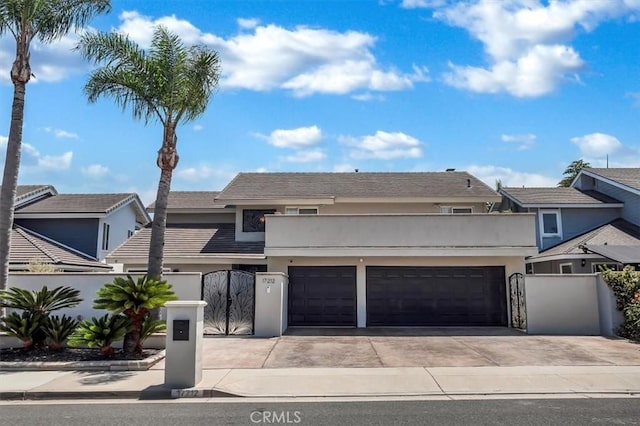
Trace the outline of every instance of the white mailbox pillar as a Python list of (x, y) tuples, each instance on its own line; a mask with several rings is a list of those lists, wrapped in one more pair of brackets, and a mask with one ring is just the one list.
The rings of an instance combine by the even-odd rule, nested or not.
[(191, 388), (198, 384), (202, 379), (203, 322), (204, 308), (208, 303), (201, 301), (170, 301), (165, 304), (167, 315), (167, 325), (165, 367), (165, 384), (174, 388)]
[(287, 327), (288, 276), (284, 273), (258, 272), (256, 275), (255, 304), (254, 335), (260, 337), (268, 337), (281, 336)]

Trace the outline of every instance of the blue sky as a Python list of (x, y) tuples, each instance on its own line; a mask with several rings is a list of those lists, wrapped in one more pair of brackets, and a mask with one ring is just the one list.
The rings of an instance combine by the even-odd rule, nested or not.
[[(222, 81), (204, 116), (178, 128), (178, 149), (181, 157), (171, 188), (177, 190), (218, 190), (239, 171), (411, 171), (468, 170), (492, 186), (497, 178), (512, 186), (555, 186), (567, 164), (579, 157), (603, 167), (608, 153), (610, 166), (640, 167), (640, 0), (585, 0), (546, 2), (522, 0), (450, 2), (445, 0), (313, 1), (112, 0), (113, 11), (92, 21), (90, 29), (123, 31), (143, 46), (148, 45), (153, 25), (160, 23), (182, 36), (187, 44), (204, 43), (221, 53)], [(79, 37), (74, 33), (51, 46), (32, 45), (32, 67), (36, 78), (28, 83), (20, 183), (51, 183), (62, 192), (138, 192), (146, 204), (154, 199), (159, 172), (154, 161), (163, 134), (160, 124), (134, 121), (129, 111), (122, 112), (109, 98), (90, 105), (82, 91), (90, 66), (71, 50)], [(13, 89), (8, 78), (14, 51), (10, 38), (0, 38), (0, 147), (4, 157)]]

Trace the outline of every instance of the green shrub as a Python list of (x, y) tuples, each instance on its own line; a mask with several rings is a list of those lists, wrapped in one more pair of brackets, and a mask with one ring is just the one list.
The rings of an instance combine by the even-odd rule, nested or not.
[(20, 314), (13, 312), (0, 320), (0, 331), (4, 332), (21, 340), (24, 349), (28, 350), (32, 349), (34, 344), (33, 337), (36, 331), (41, 325), (41, 321), (28, 312), (25, 311)]
[(62, 350), (64, 343), (73, 332), (74, 332), (78, 325), (78, 321), (65, 315), (61, 317), (57, 316), (48, 317), (48, 320), (44, 326), (44, 332), (48, 340), (48, 347), (53, 350)]
[(126, 278), (116, 277), (113, 282), (105, 284), (98, 292), (98, 296), (94, 301), (94, 309), (105, 309), (115, 314), (125, 314), (130, 320), (130, 327), (124, 339), (123, 349), (126, 355), (140, 354), (142, 350), (142, 342), (143, 324), (152, 309), (162, 307), (168, 301), (177, 299), (175, 293), (171, 290), (172, 286), (166, 282), (143, 276), (135, 280), (129, 274)]
[(115, 352), (112, 346), (113, 343), (122, 339), (129, 329), (130, 323), (129, 319), (123, 315), (114, 315), (107, 314), (99, 318), (93, 317), (89, 320), (82, 321), (68, 339), (69, 346), (76, 347), (85, 345), (90, 348), (95, 347), (99, 348), (103, 356), (108, 357), (113, 356)]
[[(15, 287), (5, 290), (0, 290), (0, 308), (6, 308), (23, 311), (17, 316), (11, 315), (0, 319), (0, 329), (22, 340), (26, 349), (44, 346), (47, 335), (44, 329), (48, 323), (51, 312), (61, 309), (76, 307), (82, 300), (79, 296), (79, 291), (70, 287), (57, 287), (51, 290), (45, 286), (38, 291), (31, 291)], [(31, 334), (28, 336), (23, 334), (27, 332)]]
[(630, 266), (626, 266), (622, 271), (603, 271), (602, 276), (604, 280), (612, 289), (616, 298), (616, 302), (617, 308), (624, 314), (624, 321), (618, 330), (618, 334), (623, 337), (635, 340), (640, 340), (640, 272), (636, 271)]
[(166, 330), (166, 322), (163, 320), (156, 320), (149, 316), (143, 321), (141, 335), (140, 341), (141, 339), (141, 344), (149, 337), (153, 334), (156, 333), (162, 332)]

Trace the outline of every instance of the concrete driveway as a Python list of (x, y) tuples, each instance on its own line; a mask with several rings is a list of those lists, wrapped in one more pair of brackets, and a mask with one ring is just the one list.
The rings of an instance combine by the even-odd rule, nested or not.
[(206, 369), (233, 368), (380, 367), (466, 367), (489, 366), (543, 366), (640, 365), (640, 345), (621, 339), (596, 336), (531, 336), (508, 328), (456, 328), (392, 329), (372, 328), (368, 329), (304, 329), (290, 330), (287, 335), (277, 338), (235, 337), (214, 337), (205, 339), (203, 364)]

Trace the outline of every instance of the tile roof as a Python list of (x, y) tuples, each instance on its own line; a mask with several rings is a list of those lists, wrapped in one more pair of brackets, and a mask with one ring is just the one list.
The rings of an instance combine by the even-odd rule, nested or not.
[(610, 203), (622, 203), (617, 200), (595, 191), (582, 191), (576, 188), (572, 187), (503, 187), (500, 192), (515, 201), (519, 204), (524, 206), (528, 205), (571, 204), (598, 205)]
[[(214, 205), (214, 200), (218, 195), (220, 191), (170, 191), (168, 199), (168, 209), (203, 209), (222, 208), (225, 206), (218, 205)], [(146, 208), (152, 212), (155, 206), (155, 201)]]
[(594, 246), (602, 246), (606, 245), (619, 246), (638, 246), (640, 251), (640, 227), (633, 224), (622, 219), (618, 219), (607, 224), (601, 226), (579, 236), (573, 238), (543, 251), (528, 259), (540, 261), (547, 257), (568, 254), (582, 254), (585, 252), (579, 247), (583, 245)]
[[(348, 173), (239, 173), (223, 190), (217, 199), (222, 201), (227, 200), (260, 200), (294, 198), (327, 198), (336, 197), (359, 198), (378, 198), (382, 197), (397, 198), (422, 198), (483, 197), (488, 201), (496, 198), (497, 194), (488, 186), (467, 172), (417, 172), (383, 173), (350, 172)], [(471, 185), (467, 188), (467, 179)]]
[(583, 170), (585, 171), (614, 181), (637, 190), (640, 190), (640, 168), (588, 168)]
[(73, 269), (94, 270), (98, 270), (103, 271), (112, 269), (111, 266), (104, 264), (89, 256), (64, 246), (56, 242), (31, 231), (15, 225), (11, 235), (10, 265), (26, 265), (35, 260), (52, 264), (64, 270), (65, 266), (73, 267)]
[(19, 198), (34, 192), (38, 192), (39, 190), (43, 190), (47, 188), (52, 187), (51, 185), (18, 185), (16, 191), (16, 197)]
[(118, 205), (131, 199), (137, 195), (130, 193), (116, 193), (112, 194), (60, 194), (26, 206), (19, 209), (20, 213), (107, 213)]
[[(237, 254), (264, 254), (264, 241), (258, 242), (235, 242), (235, 224), (168, 224), (165, 231), (164, 257), (187, 257), (226, 254), (232, 255)], [(146, 258), (148, 254), (151, 231), (150, 226), (139, 231), (108, 255), (109, 260), (115, 261), (119, 258), (130, 258), (135, 257)]]
[(624, 264), (640, 263), (640, 245), (632, 246), (622, 246), (602, 245), (597, 246), (587, 246), (588, 250), (607, 258)]
[(107, 214), (123, 205), (133, 202), (137, 221), (142, 224), (149, 223), (149, 217), (136, 193), (92, 193), (90, 194), (60, 194), (42, 199), (24, 206), (18, 206), (16, 209), (16, 214), (97, 214), (95, 215)]

